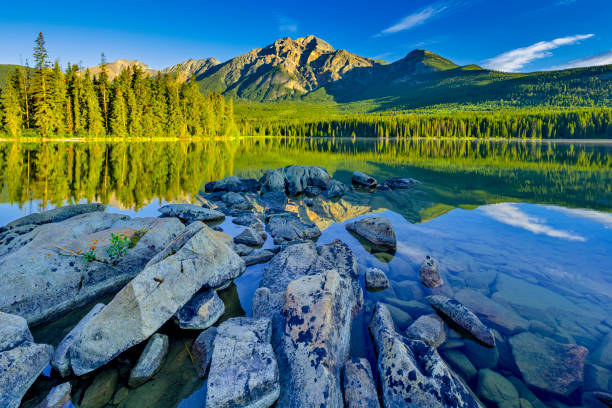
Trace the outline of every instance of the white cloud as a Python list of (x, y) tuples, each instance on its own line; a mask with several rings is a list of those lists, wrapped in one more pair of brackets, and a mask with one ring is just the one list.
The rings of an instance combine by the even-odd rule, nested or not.
[(381, 31), (380, 33), (376, 34), (376, 37), (384, 36), (411, 29), (421, 25), (445, 12), (447, 12), (457, 8), (465, 3), (463, 0), (447, 0), (445, 1), (439, 1), (419, 10), (403, 18), (395, 24)]
[(514, 72), (519, 70), (529, 63), (535, 60), (549, 57), (553, 55), (551, 51), (562, 46), (571, 45), (594, 36), (594, 34), (584, 34), (564, 37), (555, 39), (551, 41), (541, 41), (530, 46), (509, 51), (487, 60), (484, 67), (494, 70), (509, 72)]
[(586, 67), (604, 65), (612, 64), (612, 49), (602, 53), (579, 59), (571, 61), (569, 63), (552, 67), (551, 70), (558, 70), (565, 69)]
[(278, 23), (278, 28), (280, 32), (293, 33), (297, 31), (298, 27), (297, 22), (285, 16), (279, 16), (277, 17)]
[(516, 205), (508, 203), (500, 203), (481, 207), (481, 209), (486, 215), (495, 220), (502, 223), (529, 231), (535, 234), (543, 234), (551, 237), (575, 241), (586, 242), (585, 238), (581, 236), (572, 234), (571, 232), (556, 229), (544, 223), (547, 221), (527, 214), (520, 210)]
[(570, 215), (586, 219), (603, 225), (607, 229), (612, 229), (612, 213), (606, 213), (593, 210), (581, 209), (572, 209), (561, 207), (549, 206), (550, 209)]

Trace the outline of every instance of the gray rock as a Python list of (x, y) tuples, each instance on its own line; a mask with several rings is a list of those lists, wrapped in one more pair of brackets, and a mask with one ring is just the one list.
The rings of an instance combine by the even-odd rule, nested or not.
[(73, 370), (77, 375), (82, 375), (101, 366), (129, 348), (147, 339), (189, 301), (198, 290), (217, 288), (242, 274), (245, 269), (245, 264), (233, 250), (231, 237), (214, 231), (201, 222), (194, 222), (172, 243), (149, 262), (144, 270), (119, 292), (107, 306), (84, 326), (70, 350), (70, 357)]
[[(39, 323), (56, 317), (69, 310), (92, 301), (107, 293), (118, 289), (141, 271), (148, 261), (184, 229), (184, 225), (174, 218), (137, 218), (131, 219), (127, 216), (96, 211), (72, 217), (60, 222), (43, 224), (16, 238), (11, 243), (11, 250), (5, 253), (0, 246), (0, 271), (9, 271), (0, 282), (0, 311), (23, 316), (31, 324)], [(110, 234), (124, 234), (131, 240), (133, 247), (128, 248), (126, 253), (119, 257), (111, 257), (107, 250), (111, 246)], [(95, 261), (87, 262), (82, 255), (95, 246)]]
[(0, 352), (12, 349), (26, 342), (33, 342), (33, 339), (25, 319), (20, 316), (6, 313), (0, 312)]
[(64, 408), (71, 400), (71, 392), (72, 388), (70, 382), (66, 382), (54, 387), (53, 387), (47, 395), (35, 408)]
[(315, 197), (321, 195), (321, 189), (318, 187), (311, 186), (307, 186), (304, 191), (304, 194), (309, 197)]
[(444, 324), (441, 318), (434, 314), (420, 316), (415, 322), (410, 325), (406, 331), (406, 337), (424, 342), (427, 346), (435, 348), (439, 347), (446, 339), (446, 334)]
[(267, 209), (275, 211), (280, 211), (284, 210), (288, 202), (288, 198), (284, 192), (267, 192), (262, 194), (261, 197), (263, 203)]
[(566, 397), (583, 384), (584, 361), (589, 351), (584, 347), (573, 344), (561, 344), (549, 339), (537, 336), (528, 332), (524, 332), (510, 338), (513, 356), (520, 371), (527, 385)]
[(512, 383), (499, 374), (489, 369), (479, 370), (478, 377), (478, 381), (477, 392), (478, 396), (493, 407), (506, 408), (520, 408), (519, 395)]
[(27, 342), (15, 348), (0, 352), (0, 407), (7, 408), (16, 408), (20, 406), (21, 400), (27, 391), (48, 364), (53, 354), (53, 347), (45, 344), (36, 344)]
[(394, 306), (395, 305), (385, 303), (385, 305), (389, 311), (395, 324), (400, 330), (404, 330), (408, 328), (412, 324), (413, 320), (410, 314), (401, 308)]
[(117, 370), (113, 368), (110, 368), (103, 371), (95, 377), (91, 385), (86, 389), (82, 400), (79, 406), (81, 408), (102, 408), (110, 401), (114, 393), (118, 380), (118, 374)]
[(608, 367), (612, 369), (612, 332), (604, 337), (599, 346), (594, 352), (593, 355), (594, 360), (598, 362), (600, 365)]
[(161, 214), (167, 217), (175, 217), (185, 222), (202, 221), (206, 222), (209, 221), (218, 221), (222, 220), (226, 217), (222, 212), (215, 210), (190, 204), (168, 204), (158, 209)]
[(510, 334), (527, 330), (529, 327), (529, 322), (524, 319), (511, 309), (485, 296), (479, 292), (468, 288), (460, 290), (456, 293), (455, 298), (462, 303), (473, 312), (503, 332)]
[(205, 330), (197, 337), (192, 346), (193, 364), (196, 371), (201, 378), (205, 378), (209, 368), (212, 356), (214, 342), (217, 332), (217, 327), (210, 327)]
[(128, 383), (129, 387), (134, 388), (143, 384), (152, 378), (159, 370), (167, 354), (169, 345), (169, 340), (167, 336), (162, 334), (156, 333), (150, 338), (137, 363), (131, 371)]
[(469, 381), (476, 376), (478, 371), (467, 357), (461, 352), (455, 349), (444, 350), (443, 355), (445, 361), (449, 363), (453, 369), (455, 369), (459, 375), (463, 377), (464, 380)]
[(234, 238), (234, 242), (238, 244), (242, 244), (254, 247), (259, 247), (263, 245), (267, 237), (262, 224), (256, 223), (245, 229), (238, 235)]
[(427, 347), (423, 342), (403, 338), (396, 332), (389, 312), (383, 304), (377, 302), (369, 327), (378, 357), (378, 369), (382, 391), (382, 399), (385, 407), (404, 407), (408, 406), (423, 407), (478, 407), (478, 403), (455, 373), (451, 371), (441, 358), (436, 349)]
[(296, 195), (301, 194), (308, 185), (309, 179), (309, 168), (305, 166), (292, 165), (285, 168), (284, 170), (286, 182), (286, 187), (289, 195)]
[(233, 219), (232, 218), (232, 223), (239, 225), (246, 226), (248, 226), (254, 223), (259, 221), (256, 216), (252, 213), (251, 212), (247, 212)]
[(194, 296), (176, 313), (175, 318), (179, 326), (183, 329), (188, 329), (203, 330), (211, 326), (222, 316), (225, 311), (225, 306), (215, 290), (206, 291), (198, 293)]
[(207, 384), (206, 401), (206, 407), (224, 408), (237, 407), (265, 408), (271, 406), (278, 398), (280, 392), (278, 367), (275, 355), (270, 344), (271, 332), (270, 320), (265, 318), (256, 319), (250, 318), (233, 318), (226, 321), (219, 326), (214, 341), (214, 345)]
[[(499, 360), (499, 346), (497, 338), (496, 340), (496, 347), (490, 348), (473, 341), (466, 341), (463, 348), (464, 352), (477, 369), (492, 368), (497, 367)], [(511, 352), (508, 348), (507, 353), (511, 355)]]
[(393, 288), (398, 297), (403, 300), (417, 300), (423, 298), (423, 291), (420, 285), (416, 282), (408, 280), (398, 282), (394, 282), (392, 285)]
[(221, 198), (224, 203), (229, 207), (233, 209), (244, 210), (249, 210), (253, 209), (253, 205), (249, 201), (243, 194), (234, 192), (226, 192)]
[(333, 199), (338, 198), (346, 194), (350, 189), (343, 183), (337, 180), (331, 180), (329, 185), (326, 190), (323, 191), (323, 196), (329, 199)]
[(93, 212), (103, 212), (106, 208), (105, 204), (93, 203), (91, 204), (81, 204), (65, 206), (39, 213), (34, 213), (15, 220), (3, 227), (6, 230), (27, 225), (40, 225), (50, 223), (60, 222), (72, 217)]
[(383, 185), (392, 190), (401, 189), (406, 189), (410, 188), (415, 185), (420, 183), (419, 181), (412, 178), (393, 177), (395, 178), (386, 179), (383, 183)]
[(243, 258), (247, 267), (252, 265), (264, 263), (269, 261), (275, 254), (268, 250), (262, 250), (248, 255)]
[(292, 241), (305, 239), (316, 240), (321, 234), (321, 232), (317, 226), (313, 224), (308, 224), (302, 221), (296, 214), (290, 213), (283, 213), (270, 216), (268, 222), (268, 228), (274, 240), (274, 244), (278, 245)]
[(326, 169), (317, 166), (313, 166), (309, 168), (308, 175), (308, 185), (314, 187), (324, 189), (328, 187), (332, 181)]
[(281, 169), (277, 169), (275, 170), (267, 170), (264, 174), (260, 180), (261, 188), (261, 193), (270, 192), (285, 192), (286, 185), (285, 172)]
[(375, 408), (380, 407), (378, 397), (369, 362), (364, 358), (354, 358), (346, 363), (344, 367), (343, 384), (345, 408)]
[(365, 273), (365, 279), (366, 289), (371, 290), (380, 290), (385, 289), (389, 287), (389, 281), (386, 275), (383, 271), (378, 268), (368, 268)]
[(374, 178), (362, 172), (358, 171), (354, 171), (351, 179), (352, 183), (361, 186), (368, 187), (372, 187), (376, 186), (377, 182), (378, 181)]
[(208, 192), (256, 192), (259, 187), (259, 181), (252, 179), (246, 179), (240, 178), (236, 176), (229, 176), (220, 180), (211, 182), (205, 184), (205, 190)]
[(423, 284), (425, 286), (432, 289), (442, 286), (444, 282), (440, 276), (438, 266), (435, 260), (428, 255), (423, 261), (420, 267), (419, 272), (421, 281)]
[(105, 304), (100, 303), (95, 305), (63, 339), (57, 347), (51, 361), (52, 367), (64, 378), (71, 374), (70, 361), (69, 355), (68, 353), (70, 348), (83, 327), (101, 311)]
[(247, 256), (253, 252), (256, 249), (252, 247), (247, 245), (241, 244), (234, 244), (234, 249), (239, 256), (243, 257)]
[(609, 407), (612, 407), (612, 393), (608, 392), (600, 391), (596, 391), (598, 392), (593, 392), (593, 396), (603, 403), (604, 404)]
[(592, 364), (586, 363), (584, 371), (584, 390), (604, 390), (612, 388), (612, 372), (602, 367)]
[(259, 286), (268, 288), (273, 292), (284, 292), (291, 281), (305, 275), (310, 274), (311, 269), (313, 269), (318, 257), (316, 246), (312, 241), (306, 242), (288, 246), (273, 258), (263, 271)]
[(490, 347), (495, 347), (495, 340), (493, 334), (488, 327), (483, 324), (478, 317), (458, 301), (439, 295), (427, 296), (427, 299), (434, 308), (446, 316), (459, 326), (467, 331), (484, 344)]
[(529, 402), (534, 408), (547, 408), (547, 405), (540, 401), (526, 385), (519, 379), (516, 377), (512, 376), (507, 378), (514, 386), (518, 392), (520, 397), (525, 400)]
[(396, 245), (396, 238), (393, 227), (388, 219), (383, 217), (368, 217), (345, 225), (347, 230), (357, 235), (376, 246), (395, 249)]

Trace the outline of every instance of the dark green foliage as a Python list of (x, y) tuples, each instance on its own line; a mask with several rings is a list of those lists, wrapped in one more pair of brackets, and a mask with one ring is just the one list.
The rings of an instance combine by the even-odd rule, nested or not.
[(107, 254), (112, 258), (117, 258), (122, 256), (126, 254), (128, 249), (130, 246), (130, 239), (126, 235), (122, 234), (118, 234), (110, 233), (110, 239), (111, 245), (107, 249)]

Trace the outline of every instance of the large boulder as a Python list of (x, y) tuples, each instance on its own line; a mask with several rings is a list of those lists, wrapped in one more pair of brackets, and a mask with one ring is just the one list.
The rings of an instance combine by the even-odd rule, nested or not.
[(247, 266), (264, 263), (269, 261), (275, 255), (273, 252), (264, 249), (264, 250), (253, 252), (243, 257), (246, 265)]
[(255, 247), (259, 247), (263, 245), (267, 237), (267, 235), (262, 224), (258, 223), (255, 223), (245, 229), (234, 238), (234, 243)]
[(26, 320), (20, 316), (6, 313), (0, 312), (0, 352), (14, 348), (26, 342), (34, 342)]
[(192, 355), (193, 357), (192, 362), (196, 371), (201, 378), (205, 378), (207, 374), (211, 361), (214, 342), (217, 332), (217, 327), (210, 327), (201, 333), (200, 333), (192, 345)]
[(225, 311), (225, 306), (215, 290), (209, 290), (197, 294), (175, 314), (175, 318), (180, 328), (184, 329), (203, 330), (211, 326), (222, 316)]
[(67, 408), (71, 406), (71, 395), (72, 387), (70, 382), (66, 382), (54, 387), (53, 387), (47, 395), (35, 408)]
[(378, 396), (372, 374), (371, 368), (369, 362), (364, 358), (354, 358), (346, 362), (344, 367), (343, 384), (345, 408), (380, 408)]
[(166, 204), (157, 210), (165, 217), (175, 217), (183, 221), (188, 223), (196, 221), (202, 221), (206, 222), (211, 221), (218, 221), (222, 220), (226, 217), (222, 212), (200, 206), (189, 204)]
[(381, 217), (367, 217), (351, 223), (346, 224), (346, 229), (364, 239), (370, 243), (378, 247), (395, 249), (397, 244), (394, 230), (392, 224), (387, 218)]
[(92, 383), (85, 391), (79, 407), (82, 408), (103, 408), (111, 400), (118, 382), (118, 371), (114, 368), (109, 368), (96, 375)]
[(270, 343), (271, 335), (270, 319), (264, 318), (257, 319), (240, 317), (227, 320), (218, 327), (217, 334), (214, 340), (214, 344), (207, 383), (206, 398), (206, 407), (225, 408), (243, 407), (266, 408), (272, 405), (277, 400), (280, 391), (278, 366), (274, 352)]
[(439, 347), (446, 339), (446, 334), (444, 324), (441, 318), (434, 314), (421, 316), (409, 326), (405, 333), (407, 337), (415, 340), (419, 340), (425, 343), (427, 346), (435, 348)]
[(495, 339), (490, 329), (480, 321), (478, 317), (462, 304), (455, 300), (439, 295), (427, 296), (430, 305), (446, 316), (456, 324), (467, 331), (486, 346), (491, 347), (495, 347)]
[(227, 192), (221, 198), (225, 205), (231, 209), (242, 210), (249, 210), (253, 209), (253, 204), (247, 199), (243, 193)]
[(530, 323), (508, 307), (491, 299), (480, 292), (467, 288), (458, 291), (455, 295), (455, 298), (466, 306), (473, 312), (478, 315), (493, 326), (505, 333), (514, 333), (528, 330)]
[(351, 180), (353, 184), (355, 184), (359, 186), (368, 187), (375, 187), (377, 183), (377, 181), (375, 178), (368, 175), (362, 172), (358, 171), (354, 171), (352, 174)]
[(552, 393), (564, 396), (567, 396), (583, 384), (584, 361), (589, 351), (585, 347), (573, 344), (561, 344), (550, 339), (537, 336), (528, 332), (524, 332), (510, 338), (510, 343), (515, 361), (527, 385)]
[(40, 213), (33, 213), (13, 221), (4, 227), (0, 228), (0, 232), (7, 231), (18, 227), (39, 225), (51, 223), (59, 222), (78, 215), (94, 212), (103, 212), (106, 206), (98, 203), (94, 203), (90, 204), (81, 204), (65, 206), (57, 208)]
[(201, 222), (194, 222), (169, 245), (149, 262), (144, 270), (122, 289), (104, 309), (84, 326), (70, 350), (71, 365), (75, 373), (79, 375), (89, 372), (103, 365), (127, 349), (147, 339), (189, 301), (198, 290), (218, 288), (245, 272), (245, 264), (233, 250), (231, 237), (211, 229)]
[(154, 376), (159, 371), (168, 351), (169, 344), (169, 340), (167, 336), (162, 334), (156, 333), (150, 338), (137, 363), (133, 368), (130, 373), (128, 384), (132, 389), (143, 384)]
[(378, 370), (382, 391), (382, 400), (386, 408), (397, 408), (410, 406), (438, 408), (475, 408), (479, 405), (466, 387), (453, 371), (445, 364), (436, 350), (427, 346), (423, 342), (404, 338), (396, 332), (390, 313), (382, 303), (377, 303), (369, 327), (378, 357)]
[[(0, 272), (4, 278), (0, 282), (0, 311), (20, 315), (31, 325), (55, 317), (68, 310), (91, 301), (124, 285), (139, 272), (153, 256), (165, 247), (184, 229), (184, 225), (175, 218), (131, 218), (125, 215), (107, 213), (97, 211), (75, 216), (59, 222), (45, 223), (35, 227), (30, 231), (15, 237), (8, 245), (0, 245)], [(113, 246), (110, 234), (126, 236), (122, 255), (117, 256), (108, 250)]]
[(349, 190), (348, 186), (341, 182), (337, 180), (331, 180), (328, 186), (323, 192), (323, 196), (329, 199), (333, 199), (338, 198), (346, 194)]
[(278, 245), (297, 240), (302, 240), (306, 239), (311, 240), (316, 240), (321, 234), (321, 232), (317, 226), (313, 224), (308, 224), (303, 221), (294, 213), (282, 213), (271, 215), (268, 220), (268, 228), (274, 240), (274, 243)]
[(277, 169), (273, 170), (267, 170), (264, 174), (260, 180), (261, 188), (261, 193), (270, 192), (285, 192), (286, 186), (286, 181), (285, 174), (283, 169)]
[(205, 188), (206, 192), (256, 192), (259, 187), (259, 183), (257, 180), (251, 179), (240, 178), (236, 176), (229, 176), (220, 180), (211, 182), (205, 184)]
[(301, 194), (308, 185), (309, 179), (310, 178), (309, 174), (310, 172), (308, 167), (306, 166), (291, 165), (284, 169), (287, 191), (291, 195), (296, 195)]

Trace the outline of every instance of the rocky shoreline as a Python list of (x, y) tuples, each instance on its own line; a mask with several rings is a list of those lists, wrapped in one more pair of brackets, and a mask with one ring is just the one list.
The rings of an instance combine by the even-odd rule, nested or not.
[[(379, 183), (373, 177), (355, 171), (350, 187), (333, 178), (321, 167), (290, 166), (266, 171), (260, 180), (229, 177), (206, 184), (200, 205), (170, 204), (160, 207), (160, 218), (135, 218), (106, 212), (102, 204), (73, 205), (21, 218), (0, 229), (0, 270), (4, 272), (0, 287), (0, 407), (16, 408), (44, 369), (59, 380), (50, 393), (33, 398), (38, 407), (63, 407), (69, 403), (86, 408), (119, 405), (134, 390), (154, 378), (170, 354), (168, 336), (158, 331), (165, 325), (199, 334), (188, 351), (195, 371), (204, 381), (205, 407), (379, 407), (467, 407), (490, 406), (526, 408), (544, 405), (528, 388), (567, 400), (584, 382), (587, 348), (574, 344), (565, 344), (530, 333), (528, 322), (508, 307), (467, 288), (454, 294), (433, 258), (423, 259), (419, 281), (396, 285), (378, 268), (361, 269), (351, 248), (339, 239), (317, 246), (322, 230), (305, 214), (354, 190), (365, 194), (413, 187), (419, 181), (395, 177)], [(219, 323), (227, 308), (219, 294), (251, 265), (265, 264), (252, 304), (252, 317), (233, 317)], [(386, 217), (367, 215), (344, 226), (373, 252), (395, 253), (398, 244), (393, 225)], [(56, 347), (35, 343), (28, 327), (52, 321), (62, 314), (115, 292), (110, 302), (96, 304)], [(474, 344), (484, 354), (508, 359), (522, 377), (515, 385), (485, 364), (478, 366), (450, 344), (457, 338), (447, 338), (446, 324), (466, 334), (460, 344)], [(351, 342), (358, 316), (366, 320), (376, 354), (374, 361), (351, 356)], [(432, 309), (420, 301), (385, 300), (385, 291), (399, 289), (426, 294)], [(608, 384), (582, 398), (594, 408), (610, 397)], [(96, 375), (87, 389), (79, 395), (71, 395), (73, 379)], [(125, 360), (125, 354), (140, 346), (140, 356), (123, 370), (108, 368)], [(227, 236), (217, 224), (228, 216), (240, 232)], [(364, 289), (380, 300), (371, 307), (364, 307)], [(533, 367), (540, 355), (551, 362), (545, 371)], [(609, 343), (603, 341), (600, 362), (607, 365)], [(300, 208), (287, 209), (294, 196), (304, 197)], [(606, 368), (596, 374), (611, 379)], [(496, 329), (511, 335), (508, 342)]]

